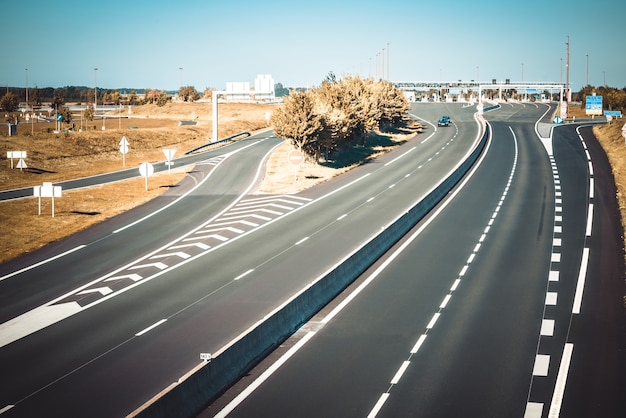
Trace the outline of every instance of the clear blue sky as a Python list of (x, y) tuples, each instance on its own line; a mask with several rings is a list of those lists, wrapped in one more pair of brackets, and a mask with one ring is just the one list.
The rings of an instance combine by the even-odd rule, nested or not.
[(200, 91), (207, 87), (224, 89), (227, 81), (254, 81), (256, 74), (270, 74), (286, 87), (318, 86), (328, 73), (375, 76), (377, 55), (385, 48), (385, 73), (393, 81), (505, 80), (524, 81), (558, 81), (566, 79), (566, 41), (570, 34), (570, 82), (575, 92), (585, 85), (589, 55), (589, 84), (626, 87), (626, 3), (622, 0), (596, 0), (592, 2), (577, 0), (528, 0), (524, 2), (506, 2), (499, 0), (450, 0), (446, 1), (398, 0), (321, 0), (304, 2), (275, 0), (124, 0), (92, 1), (4, 0), (0, 10), (4, 48), (0, 60), (0, 85), (25, 87), (27, 72), (29, 87), (93, 86), (95, 72), (98, 88), (150, 88), (176, 90), (180, 84), (193, 86)]

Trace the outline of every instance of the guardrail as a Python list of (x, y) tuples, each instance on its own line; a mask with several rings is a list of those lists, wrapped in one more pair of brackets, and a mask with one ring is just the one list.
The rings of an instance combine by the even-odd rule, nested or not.
[(248, 132), (245, 131), (228, 137), (221, 140), (201, 145), (186, 152), (185, 153), (184, 155), (188, 155), (194, 152), (195, 152), (212, 145), (221, 143), (226, 142), (232, 140), (241, 136), (243, 136), (246, 138), (252, 135)]
[(330, 301), (334, 298), (388, 250), (446, 196), (468, 171), (481, 154), (489, 137), (489, 125), (486, 125), (482, 138), (467, 159), (423, 199), (367, 243), (348, 256), (344, 260), (313, 283), (241, 334), (239, 339), (218, 353), (214, 353), (210, 362), (203, 362), (128, 416), (132, 417), (180, 417), (195, 416), (291, 335)]

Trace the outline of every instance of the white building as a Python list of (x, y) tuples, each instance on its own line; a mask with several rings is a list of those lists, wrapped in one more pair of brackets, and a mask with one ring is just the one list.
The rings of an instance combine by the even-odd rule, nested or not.
[(229, 101), (273, 101), (275, 98), (275, 82), (271, 75), (267, 74), (265, 75), (257, 75), (254, 82), (254, 89), (250, 89), (250, 82), (227, 82), (224, 98)]

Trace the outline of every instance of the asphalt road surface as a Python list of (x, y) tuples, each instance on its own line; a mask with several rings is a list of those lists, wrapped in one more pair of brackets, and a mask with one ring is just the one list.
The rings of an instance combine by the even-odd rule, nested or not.
[(428, 124), (425, 132), (392, 152), (306, 192), (287, 196), (253, 194), (266, 156), (281, 141), (268, 134), (254, 137), (225, 149), (208, 154), (178, 188), (153, 201), (67, 239), (0, 266), (0, 355), (3, 389), (0, 393), (0, 409), (4, 416), (119, 416), (128, 414), (200, 363), (199, 353), (217, 351), (368, 240), (420, 200), (469, 154), (480, 133), (471, 108), (436, 104), (419, 109), (419, 115), (433, 122), (443, 113), (452, 115), (453, 126), (440, 129)]
[(556, 417), (623, 416), (625, 385), (622, 234), (610, 168), (590, 129), (567, 125), (554, 130), (552, 140), (539, 140), (535, 123), (545, 116), (545, 105), (506, 105), (485, 115), (493, 127), (490, 144), (476, 168), (448, 200), (401, 241), (333, 303), (299, 330), (288, 342), (205, 411), (201, 416), (396, 417), (411, 416), (440, 417)]

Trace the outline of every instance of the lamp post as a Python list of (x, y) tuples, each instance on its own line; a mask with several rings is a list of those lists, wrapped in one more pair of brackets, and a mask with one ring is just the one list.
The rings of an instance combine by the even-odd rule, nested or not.
[(96, 112), (97, 106), (97, 72), (98, 68), (94, 68), (94, 117)]
[(590, 55), (586, 54), (586, 86), (590, 85), (589, 84), (588, 78), (589, 72), (589, 56)]
[(28, 110), (29, 97), (28, 82), (28, 68), (25, 69), (26, 75), (26, 89), (25, 93), (26, 103), (26, 110)]
[(180, 89), (182, 89), (182, 73), (183, 67), (179, 67), (180, 83)]
[(389, 78), (389, 42), (387, 42), (387, 81), (391, 81), (391, 78)]

